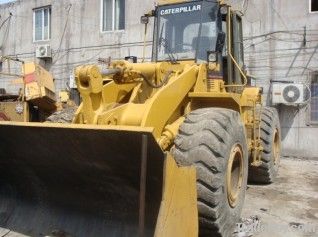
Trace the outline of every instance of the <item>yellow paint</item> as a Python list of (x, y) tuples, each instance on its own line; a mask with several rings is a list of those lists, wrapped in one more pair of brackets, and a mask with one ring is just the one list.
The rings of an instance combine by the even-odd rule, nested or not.
[[(54, 84), (53, 77), (50, 73), (40, 66), (32, 62), (28, 62), (22, 64), (23, 77), (15, 79), (10, 83), (16, 85), (20, 85), (24, 89), (20, 88), (18, 101), (11, 102), (3, 101), (1, 103), (0, 113), (2, 111), (12, 121), (22, 121), (26, 122), (30, 121), (29, 103), (32, 103), (33, 106), (37, 106), (40, 112), (50, 113), (56, 109), (55, 102), (56, 102), (55, 93), (55, 89)], [(16, 112), (16, 106), (18, 105), (22, 107), (22, 113), (20, 114)]]
[[(83, 102), (76, 114), (74, 122), (89, 124), (98, 124), (119, 125), (149, 127), (154, 127), (154, 135), (156, 139), (159, 139), (166, 124), (169, 123), (171, 118), (178, 119), (182, 113), (178, 108), (182, 103), (188, 92), (193, 86), (197, 78), (198, 66), (194, 65), (193, 62), (188, 63), (172, 64), (167, 62), (157, 63), (143, 63), (135, 64), (121, 61), (117, 61), (112, 63), (111, 69), (120, 69), (119, 75), (114, 75), (116, 81), (103, 85), (103, 79), (97, 67), (92, 65), (79, 67), (76, 71), (76, 81), (83, 100)], [(159, 88), (153, 88), (144, 80), (150, 80), (155, 84), (161, 83), (167, 75), (170, 78), (167, 84)]]
[[(8, 119), (8, 121), (17, 121), (21, 122), (28, 121), (29, 112), (28, 108), (28, 104), (25, 102), (17, 101), (13, 101), (15, 102), (0, 102), (0, 114), (1, 112), (0, 121)], [(19, 106), (23, 108), (23, 109), (22, 113), (18, 113), (16, 109), (18, 105)]]
[(29, 62), (22, 65), (23, 72), (24, 76), (23, 81), (24, 79), (24, 88), (25, 100), (32, 103), (33, 105), (37, 106), (41, 109), (47, 111), (52, 111), (56, 109), (55, 103), (56, 99), (55, 89), (53, 76), (50, 73), (40, 66), (32, 62)]
[[(261, 97), (259, 88), (246, 88), (245, 82), (241, 85), (225, 85), (224, 81), (217, 77), (212, 79), (207, 79), (207, 69), (217, 72), (220, 65), (197, 64), (192, 61), (181, 61), (177, 63), (166, 62), (150, 63), (131, 63), (124, 61), (113, 61), (110, 66), (114, 73), (113, 75), (103, 76), (97, 65), (88, 65), (77, 67), (75, 75), (77, 86), (82, 98), (82, 102), (77, 111), (72, 124), (67, 125), (63, 124), (15, 123), (1, 122), (0, 125), (19, 126), (31, 126), (40, 127), (86, 129), (128, 131), (152, 133), (161, 149), (167, 152), (173, 144), (179, 128), (187, 114), (196, 109), (208, 107), (228, 108), (239, 112), (245, 125), (249, 152), (255, 151), (253, 159), (254, 163), (259, 159), (259, 155), (262, 148), (258, 139), (259, 131), (259, 114), (257, 109), (261, 103)], [(198, 236), (198, 218), (196, 184), (196, 172), (194, 167), (178, 167), (169, 151), (165, 160), (163, 194), (155, 232), (155, 237), (170, 236), (184, 236), (189, 237)], [(32, 94), (43, 93), (43, 88), (51, 88), (49, 83), (44, 87), (33, 85)], [(185, 2), (176, 0), (162, 0), (158, 4), (171, 4)], [(25, 73), (37, 71), (35, 65), (26, 65)], [(242, 88), (235, 93), (227, 88), (231, 86)], [(239, 66), (230, 54), (235, 67)], [(158, 87), (153, 85), (157, 85), (166, 82)], [(240, 73), (245, 78), (240, 68)]]
[(107, 131), (107, 130), (128, 131), (137, 132), (144, 133), (142, 132), (148, 133), (152, 133), (154, 129), (150, 127), (146, 128), (142, 128), (133, 126), (121, 126), (101, 125), (95, 125), (75, 124), (71, 124), (51, 123), (41, 123), (33, 122), (35, 123), (24, 122), (0, 121), (0, 125), (11, 126), (33, 127), (42, 127), (47, 128), (45, 127), (56, 128), (65, 128), (82, 129), (99, 130), (103, 130)]
[(165, 124), (169, 119), (178, 106), (186, 96), (188, 91), (193, 87), (197, 77), (197, 66), (189, 66), (184, 68), (184, 73), (177, 77), (171, 79), (171, 82), (168, 83), (166, 87), (159, 90), (149, 102), (142, 120), (141, 126), (146, 127), (150, 126), (155, 128), (154, 134), (156, 138), (160, 136), (163, 130)]
[(262, 101), (262, 97), (260, 93), (260, 88), (256, 87), (247, 87), (249, 88), (245, 88), (242, 93), (241, 100), (240, 102), (242, 106), (248, 106), (253, 107), (254, 105), (254, 101), (261, 103)]
[(177, 134), (178, 134), (179, 128), (184, 121), (185, 119), (185, 117), (181, 117), (171, 124), (166, 125), (159, 140), (158, 141), (158, 142), (160, 146), (163, 150), (167, 150), (172, 144), (173, 146), (173, 142)]
[(59, 98), (60, 102), (67, 103), (65, 102), (69, 102), (68, 101), (70, 97), (70, 96), (68, 91), (60, 91), (59, 94)]
[(171, 237), (175, 236), (190, 237), (198, 237), (198, 215), (197, 204), (196, 181), (196, 171), (194, 167), (178, 167), (172, 156), (168, 153), (165, 161), (164, 174), (163, 194), (154, 237)]
[[(135, 64), (124, 61), (116, 61), (111, 64), (111, 69), (117, 69), (119, 72), (113, 76), (103, 78), (97, 66), (91, 65), (78, 67), (76, 71), (76, 81), (83, 100), (82, 104), (79, 108), (74, 119), (74, 123), (108, 125), (125, 126), (154, 127), (153, 133), (163, 150), (168, 149), (173, 142), (181, 123), (175, 123), (179, 118), (184, 116), (192, 110), (204, 107), (221, 107), (233, 109), (241, 113), (241, 116), (247, 128), (255, 123), (256, 116), (253, 117), (255, 105), (261, 103), (260, 88), (245, 88), (242, 93), (232, 93), (227, 91), (223, 80), (217, 79), (207, 80), (207, 64), (201, 64), (197, 65), (192, 62), (183, 61), (178, 64), (173, 64), (169, 62), (151, 63), (137, 63)], [(152, 88), (145, 80), (149, 80), (156, 84), (160, 83), (168, 74), (169, 80), (165, 85), (159, 88)], [(176, 129), (170, 130), (167, 128), (173, 124), (177, 124)], [(253, 133), (249, 133), (248, 140), (252, 141), (251, 137)], [(109, 83), (102, 84), (106, 79)]]
[(29, 62), (24, 64), (23, 69), (25, 77), (26, 76), (30, 74), (34, 74), (34, 82), (28, 83), (25, 85), (26, 89), (26, 100), (30, 101), (37, 98), (46, 97), (51, 100), (54, 101), (56, 100), (55, 95), (55, 87), (53, 77), (50, 73), (40, 66), (32, 62)]

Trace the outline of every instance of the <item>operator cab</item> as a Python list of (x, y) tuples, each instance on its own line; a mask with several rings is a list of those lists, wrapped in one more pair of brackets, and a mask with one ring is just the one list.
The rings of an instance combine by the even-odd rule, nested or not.
[(154, 61), (182, 61), (186, 60), (207, 61), (207, 52), (215, 48), (218, 32), (220, 32), (222, 27), (221, 18), (219, 15), (219, 9), (217, 3), (201, 1), (194, 1), (185, 3), (160, 6), (156, 9), (156, 20), (155, 24), (153, 56)]
[[(244, 71), (244, 62), (242, 32), (242, 23), (240, 14), (234, 11), (230, 11), (229, 5), (221, 5), (218, 1), (204, 0), (192, 1), (159, 6), (150, 14), (145, 14), (143, 22), (148, 23), (148, 16), (155, 16), (152, 61), (156, 62), (165, 61), (169, 61), (173, 63), (180, 61), (193, 61), (197, 63), (208, 63), (213, 62), (220, 65), (219, 76), (222, 77), (226, 84), (242, 84), (243, 80), (242, 71)], [(230, 44), (230, 54), (228, 50)], [(230, 37), (227, 33), (230, 32)]]

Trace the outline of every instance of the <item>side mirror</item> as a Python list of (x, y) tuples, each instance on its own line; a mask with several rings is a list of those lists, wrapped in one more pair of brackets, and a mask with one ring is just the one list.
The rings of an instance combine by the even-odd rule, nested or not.
[(141, 16), (140, 20), (141, 24), (148, 24), (149, 22), (149, 16), (143, 15), (145, 16)]
[(154, 17), (155, 15), (155, 11), (153, 10), (149, 12), (142, 16), (141, 16), (140, 20), (141, 24), (147, 24), (149, 23), (149, 19), (150, 17)]
[(225, 42), (226, 34), (223, 32), (219, 32), (217, 36), (215, 51), (216, 52), (222, 53)]
[(220, 10), (220, 12), (222, 16), (226, 16), (228, 13), (228, 7), (230, 6), (226, 5), (221, 5)]

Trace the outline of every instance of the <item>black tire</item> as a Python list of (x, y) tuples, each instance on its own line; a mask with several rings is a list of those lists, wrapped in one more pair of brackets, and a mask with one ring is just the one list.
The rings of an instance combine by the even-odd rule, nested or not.
[[(273, 183), (275, 179), (278, 174), (279, 165), (280, 161), (280, 147), (281, 143), (280, 140), (281, 136), (281, 132), (279, 118), (278, 113), (276, 109), (271, 107), (263, 107), (261, 114), (261, 120), (260, 124), (261, 132), (260, 137), (263, 150), (261, 153), (261, 165), (256, 167), (254, 166), (250, 166), (249, 171), (249, 182), (264, 184), (268, 184)], [(279, 145), (275, 149), (275, 144)]]
[(74, 115), (77, 109), (77, 107), (69, 107), (65, 108), (63, 110), (57, 111), (51, 115), (46, 119), (46, 122), (53, 123), (72, 123), (72, 121), (74, 117)]
[[(197, 198), (199, 221), (199, 236), (221, 236), (225, 237), (232, 236), (235, 225), (239, 220), (244, 201), (247, 182), (248, 162), (248, 154), (245, 135), (245, 129), (238, 112), (221, 108), (207, 108), (196, 110), (190, 113), (180, 127), (179, 132), (175, 140), (175, 145), (172, 149), (172, 153), (180, 166), (184, 166), (195, 165), (197, 172)], [(241, 187), (237, 192), (237, 200), (234, 207), (231, 206), (228, 198), (227, 179), (228, 164), (232, 150), (234, 146), (240, 147), (242, 151), (241, 167), (243, 171), (241, 173)]]

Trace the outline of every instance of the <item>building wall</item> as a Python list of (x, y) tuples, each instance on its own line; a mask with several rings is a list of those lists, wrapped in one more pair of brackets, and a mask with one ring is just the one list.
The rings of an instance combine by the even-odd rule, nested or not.
[[(304, 83), (310, 85), (313, 71), (318, 71), (318, 12), (314, 13), (309, 12), (309, 0), (300, 1), (294, 0), (246, 0), (244, 1), (232, 1), (235, 8), (241, 10), (244, 14), (244, 38), (245, 58), (247, 67), (250, 74), (256, 77), (255, 84), (264, 88), (265, 104), (271, 105), (271, 88), (270, 80), (289, 81)], [(283, 154), (288, 155), (314, 157), (318, 157), (318, 147), (317, 145), (318, 129), (317, 125), (311, 125), (309, 115), (310, 109), (308, 105), (300, 106), (292, 106), (280, 105), (276, 107), (279, 111), (282, 130), (283, 146)]]
[[(154, 7), (154, 0), (126, 0), (126, 27), (124, 31), (101, 33), (100, 26), (101, 4), (100, 0), (65, 0), (61, 1), (51, 0), (16, 0), (18, 1), (0, 6), (1, 23), (11, 12), (13, 17), (0, 28), (0, 40), (1, 54), (15, 56), (21, 59), (38, 61), (35, 57), (35, 48), (38, 43), (33, 43), (33, 8), (52, 5), (52, 36), (49, 42), (53, 51), (53, 57), (51, 62), (40, 62), (52, 72), (56, 80), (56, 86), (58, 90), (63, 89), (74, 67), (78, 65), (89, 63), (97, 63), (98, 58), (107, 58), (120, 59), (128, 55), (142, 56), (144, 26), (139, 23), (140, 16)], [(302, 82), (310, 84), (310, 73), (317, 70), (318, 52), (318, 13), (309, 13), (309, 0), (231, 0), (233, 7), (243, 13), (245, 58), (247, 67), (250, 74), (256, 77), (255, 84), (264, 88), (264, 104), (271, 105), (270, 95), (271, 91), (270, 80)], [(279, 111), (282, 128), (283, 146), (283, 154), (290, 155), (318, 157), (318, 147), (315, 143), (318, 136), (318, 127), (310, 124), (308, 117), (309, 106), (294, 107), (281, 105), (277, 107)], [(5, 87), (13, 91), (17, 89), (9, 83), (12, 78), (1, 78), (0, 87)], [(151, 42), (152, 34), (151, 30), (148, 32), (146, 56), (149, 60), (151, 53)], [(15, 64), (10, 66), (12, 71), (17, 70), (19, 65)], [(148, 28), (152, 29), (152, 23)]]
[[(110, 56), (114, 59), (121, 59), (125, 56), (132, 55), (141, 57), (142, 55), (144, 36), (144, 26), (140, 24), (140, 16), (155, 7), (153, 1), (140, 1), (126, 0), (126, 30), (113, 32), (101, 32), (101, 0), (65, 0), (61, 1), (49, 0), (17, 0), (16, 2), (5, 4), (0, 6), (0, 10), (1, 20), (5, 19), (11, 11), (12, 15), (11, 19), (0, 29), (0, 38), (1, 54), (16, 57), (23, 60), (34, 60), (39, 62), (35, 57), (35, 47), (40, 44), (50, 44), (53, 52), (52, 61), (40, 62), (48, 69), (53, 73), (56, 81), (56, 86), (58, 90), (65, 88), (65, 84), (68, 80), (71, 72), (75, 66), (83, 64), (93, 63), (97, 63), (98, 58), (107, 58)], [(46, 42), (33, 42), (33, 8), (51, 5), (52, 12), (51, 19), (51, 40)], [(0, 80), (0, 87), (7, 87), (9, 91), (17, 88), (7, 85), (10, 80), (8, 77)], [(147, 57), (149, 60), (151, 53), (150, 40), (153, 32), (149, 29), (147, 43)], [(18, 64), (11, 66), (11, 73), (16, 68), (19, 72)]]

